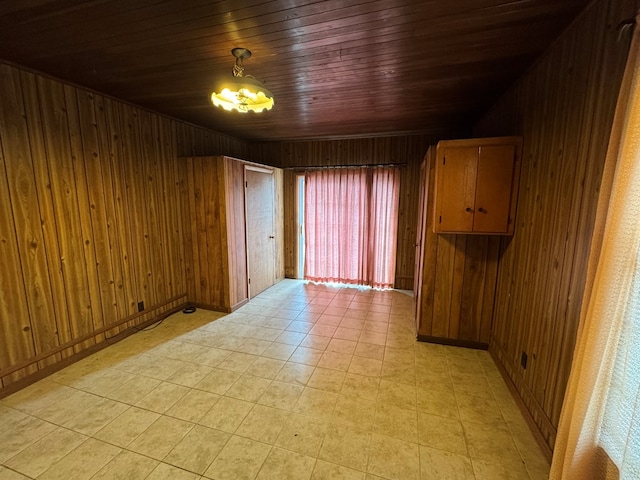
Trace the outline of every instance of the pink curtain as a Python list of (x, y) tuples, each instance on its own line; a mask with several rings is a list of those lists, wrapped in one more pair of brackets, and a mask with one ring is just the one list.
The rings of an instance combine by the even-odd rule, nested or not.
[(335, 282), (391, 289), (394, 285), (399, 191), (399, 171), (393, 167), (377, 167), (373, 168), (352, 168), (326, 169), (307, 172), (305, 178), (305, 224), (306, 228), (305, 279), (321, 282)]

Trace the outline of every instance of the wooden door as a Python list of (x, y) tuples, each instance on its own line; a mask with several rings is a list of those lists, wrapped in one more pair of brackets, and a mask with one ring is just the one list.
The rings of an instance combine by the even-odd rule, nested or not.
[(275, 233), (274, 210), (274, 198), (275, 194), (273, 170), (246, 165), (245, 170), (245, 189), (247, 262), (249, 289), (249, 299), (254, 297), (275, 283)]
[(438, 159), (436, 174), (437, 182), (437, 207), (435, 211), (434, 227), (436, 232), (471, 232), (473, 228), (474, 206), (478, 159), (478, 147), (461, 147), (457, 148), (446, 148)]
[(473, 225), (473, 233), (506, 233), (509, 228), (509, 218), (514, 170), (515, 152), (515, 145), (480, 146), (477, 175), (477, 185), (475, 201), (475, 211)]

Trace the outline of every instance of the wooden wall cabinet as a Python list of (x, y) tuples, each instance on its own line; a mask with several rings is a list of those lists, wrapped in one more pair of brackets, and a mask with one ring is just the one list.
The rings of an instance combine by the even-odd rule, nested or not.
[(189, 298), (195, 305), (220, 311), (230, 312), (245, 304), (248, 300), (284, 277), (283, 256), (283, 208), (282, 204), (283, 174), (281, 169), (223, 156), (206, 157), (187, 157), (183, 159), (186, 170), (190, 226), (187, 230), (190, 263), (187, 269)]
[(493, 138), (440, 141), (437, 146), (436, 157), (436, 186), (433, 228), (435, 233), (451, 233), (513, 235), (516, 205), (520, 171), (522, 141), (521, 137), (497, 137)]

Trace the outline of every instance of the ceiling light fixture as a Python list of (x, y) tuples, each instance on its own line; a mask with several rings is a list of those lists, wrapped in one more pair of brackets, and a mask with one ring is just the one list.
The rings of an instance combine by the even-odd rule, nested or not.
[(250, 75), (245, 76), (244, 73), (243, 61), (251, 57), (251, 51), (244, 48), (234, 48), (231, 52), (236, 59), (232, 77), (219, 78), (216, 83), (214, 92), (211, 95), (211, 100), (214, 106), (220, 107), (228, 111), (235, 110), (242, 113), (251, 112), (261, 112), (267, 110), (271, 110), (274, 104), (274, 96), (262, 83)]

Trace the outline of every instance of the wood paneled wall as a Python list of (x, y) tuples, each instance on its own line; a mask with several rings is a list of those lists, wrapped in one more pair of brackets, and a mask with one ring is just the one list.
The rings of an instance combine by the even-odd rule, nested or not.
[(420, 164), (429, 145), (437, 142), (439, 138), (423, 135), (407, 136), (315, 141), (278, 142), (254, 144), (252, 155), (258, 161), (286, 169), (284, 181), (285, 272), (288, 277), (295, 277), (297, 273), (297, 265), (298, 237), (296, 229), (296, 191), (295, 170), (311, 167), (396, 164), (401, 166), (396, 275), (396, 288), (413, 290), (416, 231), (418, 208), (419, 182)]
[(276, 282), (283, 280), (285, 277), (285, 237), (284, 233), (285, 229), (284, 219), (285, 201), (284, 190), (285, 172), (281, 169), (276, 169), (274, 173), (275, 192), (275, 206), (276, 210), (275, 215), (276, 243), (275, 252), (276, 250), (276, 260), (275, 264), (276, 276)]
[[(202, 306), (223, 311), (230, 311), (230, 289), (228, 272), (229, 266), (227, 243), (224, 161), (223, 157), (202, 157), (181, 158), (186, 172), (186, 188), (188, 200), (188, 209), (184, 216), (188, 219), (187, 242), (191, 251), (190, 262), (193, 268), (187, 277), (187, 291), (191, 300)], [(240, 274), (246, 286), (246, 257), (243, 257), (244, 269)], [(246, 298), (246, 288), (243, 297)]]
[[(185, 250), (183, 200), (187, 187), (177, 156), (225, 153), (241, 157), (248, 154), (248, 146), (243, 142), (149, 112), (112, 99), (6, 64), (0, 64), (0, 321), (0, 378), (2, 387), (96, 345), (134, 325), (141, 324), (187, 301), (187, 276), (191, 268)], [(138, 313), (138, 302), (144, 302), (144, 311)]]
[(291, 169), (287, 169), (282, 171), (284, 172), (284, 189), (283, 193), (284, 197), (284, 213), (283, 217), (284, 223), (284, 265), (285, 277), (290, 278), (302, 278), (304, 273), (300, 271), (298, 261), (299, 239), (299, 234), (297, 226), (298, 210), (298, 200), (297, 193), (298, 175), (304, 173)]
[[(488, 112), (475, 129), (476, 136), (520, 135), (524, 137), (523, 161), (515, 236), (502, 239), (492, 337), (490, 349), (513, 382), (549, 447), (553, 448), (576, 337), (600, 180), (617, 96), (629, 45), (629, 33), (619, 42), (616, 27), (620, 21), (633, 17), (639, 6), (635, 0), (597, 0), (560, 38), (526, 75)], [(529, 355), (526, 370), (520, 364), (522, 351)]]

